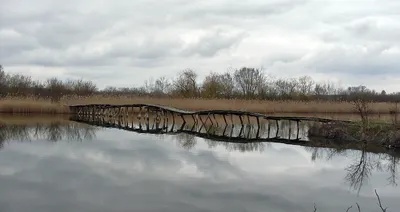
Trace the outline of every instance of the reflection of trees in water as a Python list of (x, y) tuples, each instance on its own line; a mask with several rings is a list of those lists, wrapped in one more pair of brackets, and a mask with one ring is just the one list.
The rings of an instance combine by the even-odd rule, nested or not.
[[(279, 129), (278, 128), (275, 121), (270, 120), (266, 120), (261, 123), (259, 129), (256, 124), (233, 125), (225, 125), (221, 126), (211, 125), (205, 126), (203, 132), (207, 132), (211, 134), (223, 134), (235, 137), (240, 135), (245, 138), (254, 138), (258, 135), (259, 137), (270, 138), (276, 137), (288, 139), (297, 139), (297, 126), (296, 122), (290, 121), (278, 121)], [(308, 124), (305, 122), (300, 122), (299, 125), (299, 131), (298, 129), (300, 139), (307, 139), (307, 134)]]
[(345, 180), (349, 182), (351, 187), (359, 192), (360, 192), (361, 189), (364, 183), (370, 179), (372, 169), (377, 165), (373, 163), (377, 162), (373, 160), (372, 155), (364, 151), (361, 151), (359, 158), (345, 168), (347, 172), (346, 177), (345, 175)]
[(351, 188), (359, 192), (362, 188), (364, 184), (369, 182), (368, 181), (372, 175), (372, 171), (387, 172), (389, 176), (387, 178), (388, 184), (393, 186), (397, 186), (398, 174), (398, 165), (400, 162), (400, 158), (397, 152), (393, 152), (392, 154), (382, 153), (374, 153), (368, 152), (364, 150), (356, 150), (328, 148), (310, 147), (305, 147), (308, 151), (312, 152), (312, 160), (322, 159), (331, 160), (335, 156), (342, 156), (348, 158), (354, 158), (354, 160), (345, 168), (346, 174), (344, 178), (349, 184)]
[[(267, 146), (271, 144), (269, 143), (254, 142), (252, 143), (235, 143), (223, 142), (206, 139), (204, 139), (204, 141), (208, 146), (210, 149), (215, 148), (219, 146), (222, 146), (226, 148), (226, 150), (231, 151), (238, 151), (242, 152), (255, 151), (263, 152), (266, 145)], [(183, 134), (178, 134), (174, 136), (175, 140), (176, 140), (178, 145), (183, 148), (189, 150), (195, 147), (197, 143), (197, 137), (194, 135), (187, 134), (181, 133)]]
[(386, 167), (386, 171), (390, 173), (390, 175), (387, 180), (389, 181), (389, 184), (397, 186), (398, 185), (397, 182), (398, 175), (397, 174), (398, 164), (400, 164), (400, 157), (396, 157), (385, 155), (387, 157), (388, 165)]
[(75, 141), (90, 140), (95, 137), (95, 129), (93, 126), (70, 122), (52, 122), (48, 124), (44, 124), (22, 125), (21, 124), (15, 125), (0, 125), (0, 147), (3, 147), (4, 142), (9, 141), (22, 141), (41, 140), (45, 140), (55, 142), (61, 140), (77, 140)]
[(305, 146), (304, 148), (308, 151), (311, 152), (311, 159), (312, 161), (316, 161), (318, 159), (324, 159), (329, 160), (333, 158), (335, 156), (342, 156), (347, 157), (347, 149), (345, 148), (325, 148), (309, 146)]
[[(257, 132), (257, 128), (252, 125), (244, 125), (243, 127), (239, 126), (229, 125), (221, 127), (220, 125), (219, 127), (215, 126), (206, 126), (206, 130), (205, 132), (211, 135), (216, 135), (239, 136), (239, 134), (247, 138), (254, 137)], [(242, 152), (253, 151), (257, 151), (262, 152), (265, 146), (272, 145), (269, 143), (256, 142), (246, 143), (240, 143), (221, 141), (217, 141), (210, 139), (206, 138), (202, 138), (209, 148), (215, 148), (219, 146), (223, 146), (229, 151), (238, 151)], [(186, 149), (191, 149), (195, 147), (197, 143), (197, 139), (196, 135), (189, 134), (185, 133), (181, 133), (174, 136), (175, 140), (177, 141), (178, 145)], [(260, 132), (264, 132), (266, 129), (265, 125), (260, 125)], [(189, 125), (183, 129), (190, 130), (194, 128)]]
[(184, 133), (180, 134), (175, 135), (175, 139), (179, 145), (180, 146), (184, 148), (184, 149), (188, 149), (188, 150), (193, 148), (197, 144), (196, 137), (193, 135), (188, 134)]

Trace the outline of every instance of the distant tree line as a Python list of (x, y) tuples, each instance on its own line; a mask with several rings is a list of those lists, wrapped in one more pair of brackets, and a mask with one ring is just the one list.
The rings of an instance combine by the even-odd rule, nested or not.
[(35, 81), (29, 76), (18, 74), (10, 74), (6, 73), (0, 64), (0, 99), (8, 96), (17, 97), (27, 97), (29, 96), (47, 98), (57, 101), (64, 96), (70, 96), (74, 95), (82, 96), (101, 95), (114, 96), (124, 95), (150, 97), (165, 97), (221, 99), (277, 100), (319, 100), (350, 101), (361, 96), (366, 100), (373, 101), (400, 101), (400, 92), (387, 94), (384, 90), (379, 92), (369, 89), (363, 85), (345, 88), (340, 87), (331, 82), (316, 82), (309, 76), (303, 76), (298, 78), (282, 79), (276, 79), (265, 74), (262, 69), (244, 67), (223, 73), (212, 72), (201, 82), (199, 82), (197, 73), (191, 69), (187, 69), (179, 72), (175, 79), (170, 80), (164, 77), (146, 80), (144, 85), (135, 87), (113, 87), (109, 86), (104, 89), (99, 89), (92, 81), (82, 80), (60, 80), (56, 78), (51, 78), (44, 81)]

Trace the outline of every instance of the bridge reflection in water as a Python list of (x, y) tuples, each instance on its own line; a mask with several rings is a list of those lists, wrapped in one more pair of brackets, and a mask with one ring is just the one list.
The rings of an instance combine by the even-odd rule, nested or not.
[(300, 144), (308, 141), (307, 134), (307, 122), (298, 123), (287, 120), (274, 121), (264, 120), (258, 124), (248, 123), (240, 123), (234, 122), (229, 124), (219, 123), (215, 118), (213, 122), (208, 123), (190, 122), (180, 120), (176, 120), (172, 117), (168, 117), (162, 121), (158, 121), (156, 117), (142, 120), (134, 117), (118, 117), (120, 118), (85, 115), (73, 115), (70, 120), (82, 123), (109, 128), (115, 128), (138, 133), (155, 134), (167, 134), (171, 135), (182, 134), (186, 134), (210, 140), (225, 142), (244, 143), (267, 142), (274, 142)]
[(327, 119), (312, 117), (302, 117), (268, 116), (263, 114), (244, 111), (220, 110), (188, 111), (158, 105), (146, 104), (114, 105), (95, 104), (90, 105), (80, 105), (70, 106), (70, 110), (74, 116), (73, 120), (84, 122), (100, 126), (117, 128), (140, 133), (165, 134), (174, 134), (181, 133), (192, 134), (197, 136), (214, 140), (236, 142), (241, 142), (284, 141), (301, 143), (307, 141), (307, 135), (306, 130), (307, 122), (337, 122), (338, 120)]

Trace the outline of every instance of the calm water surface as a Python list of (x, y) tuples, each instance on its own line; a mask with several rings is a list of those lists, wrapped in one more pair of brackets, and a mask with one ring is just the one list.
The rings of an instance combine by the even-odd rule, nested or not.
[(399, 158), (385, 154), (376, 154), (352, 150), (344, 151), (271, 143), (244, 145), (213, 142), (183, 134), (175, 136), (171, 135), (157, 136), (84, 125), (52, 123), (45, 125), (24, 125), (0, 127), (0, 212), (40, 211), (169, 211), (173, 212), (186, 211), (270, 211), (278, 212), (301, 211), (312, 211), (315, 203), (319, 211), (344, 211), (350, 206), (358, 202), (363, 212), (378, 211), (374, 188), (377, 190), (385, 206), (389, 207), (388, 211), (400, 211), (400, 190), (397, 185)]

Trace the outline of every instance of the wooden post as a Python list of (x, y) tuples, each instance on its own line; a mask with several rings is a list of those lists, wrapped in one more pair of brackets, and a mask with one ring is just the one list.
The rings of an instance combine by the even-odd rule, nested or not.
[(242, 135), (244, 125), (242, 123), (241, 128), (239, 134), (238, 138), (239, 137), (241, 137), (241, 133)]
[(194, 123), (190, 131), (194, 131), (195, 126), (196, 128), (196, 123), (195, 125)]
[(180, 115), (182, 119), (184, 124), (186, 124), (186, 119), (185, 121), (184, 116), (185, 115), (181, 114)]
[[(148, 132), (149, 128), (149, 121), (148, 114), (145, 121), (146, 125), (146, 129)], [(147, 115), (149, 110), (147, 107)]]
[(242, 127), (243, 125), (243, 121), (241, 115), (239, 115), (239, 117)]
[(172, 124), (170, 132), (173, 132), (175, 124), (175, 120), (174, 113), (171, 111), (173, 123)]
[(250, 138), (250, 134), (252, 127), (251, 125), (248, 125), (248, 130), (247, 137), (245, 138), (249, 139)]
[(168, 112), (169, 111), (165, 110), (166, 122), (166, 126), (168, 127), (166, 127), (168, 130), (169, 121)]
[(186, 124), (186, 122), (184, 122), (181, 126), (179, 131), (182, 131)]
[(259, 137), (260, 127), (257, 128), (256, 138), (258, 139)]
[(139, 130), (142, 130), (142, 123), (143, 122), (139, 121)]
[(231, 133), (230, 134), (230, 138), (232, 138), (233, 134), (234, 125), (232, 123)]
[(212, 126), (213, 124), (213, 122), (211, 118), (210, 117), (210, 112), (209, 114), (208, 112), (207, 117), (205, 122), (207, 122), (207, 120), (210, 120)]
[(223, 116), (226, 127), (228, 125), (227, 122), (225, 115), (224, 113)]
[(149, 107), (146, 107), (146, 120), (149, 121)]
[(194, 125), (196, 125), (196, 120), (194, 114), (191, 115), (191, 116), (193, 120)]
[(206, 132), (208, 135), (213, 125), (210, 125), (208, 129), (205, 127), (206, 128)]
[(279, 125), (278, 120), (274, 120), (276, 121), (276, 128), (277, 126), (276, 134), (276, 138), (278, 138), (279, 130)]
[(198, 116), (202, 124), (199, 131), (200, 133), (201, 129), (205, 126), (205, 124), (202, 119), (200, 115)]
[(142, 108), (143, 107), (139, 106), (139, 111), (137, 117), (138, 120), (141, 120), (141, 114)]
[(225, 125), (222, 136), (225, 136), (226, 128), (227, 130), (227, 125)]
[(299, 132), (300, 128), (299, 130), (299, 124), (300, 120), (297, 120), (297, 135), (296, 140), (299, 140)]
[(219, 125), (217, 120), (214, 113), (213, 116), (213, 117), (216, 123), (216, 126), (219, 127)]
[(172, 118), (173, 122), (173, 126), (175, 123), (175, 116), (174, 112), (171, 111)]
[(163, 122), (163, 129), (166, 129), (166, 119), (165, 110), (162, 110)]

